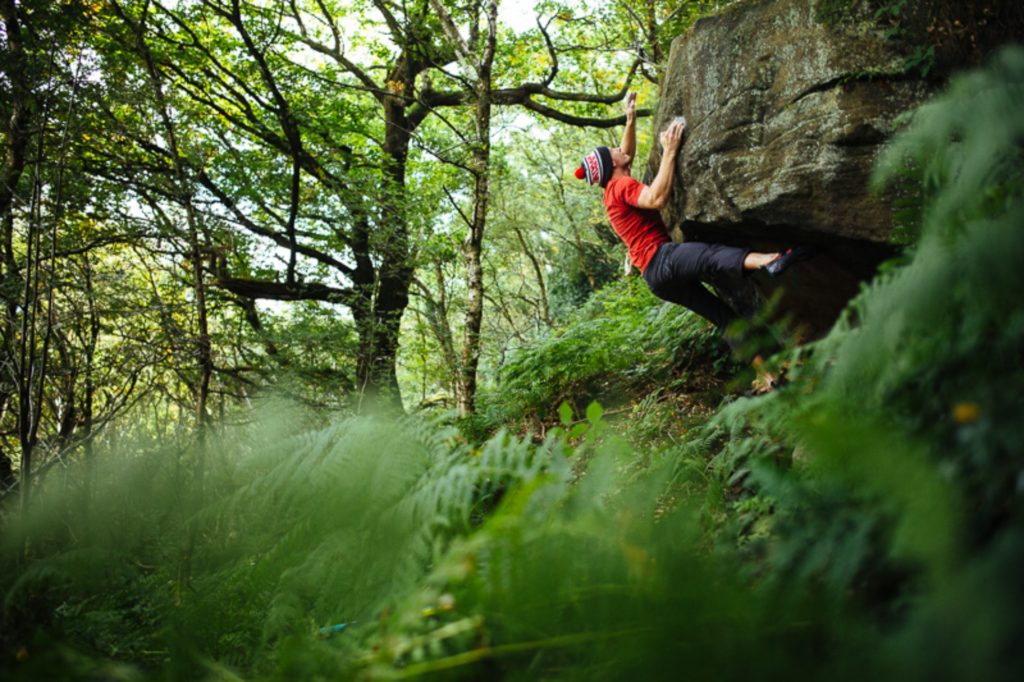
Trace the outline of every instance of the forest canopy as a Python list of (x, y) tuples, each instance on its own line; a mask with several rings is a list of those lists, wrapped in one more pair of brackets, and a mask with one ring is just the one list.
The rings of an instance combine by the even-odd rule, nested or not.
[[(44, 465), (130, 410), (163, 414), (151, 428), (207, 421), (271, 387), (315, 406), (357, 409), (366, 401), (415, 406), (415, 393), (472, 412), (478, 367), (528, 331), (552, 327), (558, 307), (570, 304), (607, 281), (608, 237), (563, 178), (579, 152), (564, 142), (623, 122), (620, 102), (627, 87), (653, 88), (658, 62), (639, 57), (640, 45), (661, 55), (671, 27), (692, 19), (701, 4), (672, 9), (653, 3), (643, 15), (633, 9), (539, 4), (529, 18), (495, 2), (449, 8), (439, 2), (392, 3), (188, 1), (18, 2), (5, 2), (4, 150), (5, 299), (9, 322), (4, 351), (16, 361), (2, 395), (4, 432), (16, 437), (3, 447), (7, 483), (21, 451), (42, 448), (36, 464)], [(558, 188), (557, 213), (530, 214), (531, 173)], [(565, 282), (547, 282), (556, 252), (573, 265)], [(503, 319), (481, 342), (485, 305)], [(414, 350), (417, 337), (429, 336), (426, 360)], [(484, 276), (495, 280), (484, 300)]]

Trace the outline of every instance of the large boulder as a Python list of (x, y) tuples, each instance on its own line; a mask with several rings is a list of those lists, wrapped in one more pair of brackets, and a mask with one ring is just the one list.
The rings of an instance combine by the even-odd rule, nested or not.
[[(678, 163), (672, 202), (665, 212), (666, 221), (690, 240), (719, 241), (769, 250), (801, 242), (818, 246), (821, 254), (773, 281), (758, 275), (753, 278), (763, 299), (782, 286), (780, 311), (792, 317), (805, 339), (825, 332), (862, 281), (892, 251), (892, 198), (872, 194), (867, 187), (872, 168), (899, 115), (923, 101), (931, 86), (911, 72), (906, 54), (867, 9), (834, 25), (825, 24), (812, 0), (740, 0), (714, 16), (702, 19), (673, 43), (654, 126), (657, 135), (674, 116), (685, 115), (688, 129)], [(719, 283), (720, 292), (734, 302), (750, 298), (747, 281)], [(656, 142), (647, 170), (653, 174), (660, 161), (660, 148)]]

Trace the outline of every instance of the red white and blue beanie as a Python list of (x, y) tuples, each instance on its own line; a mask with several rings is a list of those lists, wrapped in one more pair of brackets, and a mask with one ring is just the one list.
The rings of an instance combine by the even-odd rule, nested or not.
[(576, 177), (580, 179), (586, 179), (590, 185), (599, 184), (602, 188), (606, 186), (611, 177), (613, 164), (609, 147), (599, 146), (592, 152), (584, 157), (580, 168), (576, 170)]

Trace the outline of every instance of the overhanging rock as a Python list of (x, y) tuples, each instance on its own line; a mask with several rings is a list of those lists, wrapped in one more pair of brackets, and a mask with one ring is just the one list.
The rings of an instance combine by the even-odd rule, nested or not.
[[(868, 13), (830, 28), (816, 17), (816, 3), (809, 0), (741, 0), (715, 16), (705, 18), (673, 43), (654, 126), (657, 134), (677, 115), (686, 115), (688, 130), (679, 158), (672, 202), (665, 212), (666, 222), (691, 240), (718, 241), (768, 249), (806, 242), (820, 247), (822, 255), (796, 267), (777, 282), (754, 277), (763, 296), (784, 286), (780, 308), (810, 337), (828, 330), (845, 304), (882, 258), (891, 254), (892, 207), (890, 197), (873, 195), (867, 188), (871, 170), (899, 115), (920, 103), (929, 94), (929, 84), (907, 72), (905, 56)], [(653, 173), (661, 159), (657, 143), (648, 166)], [(734, 285), (725, 285), (731, 298), (745, 295)]]

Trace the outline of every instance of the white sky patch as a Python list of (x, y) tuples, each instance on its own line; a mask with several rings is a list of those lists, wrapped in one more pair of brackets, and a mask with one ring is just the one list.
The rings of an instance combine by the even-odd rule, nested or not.
[(517, 33), (521, 33), (536, 26), (536, 15), (534, 10), (537, 0), (505, 0), (499, 5), (498, 12), (499, 20), (510, 27)]

